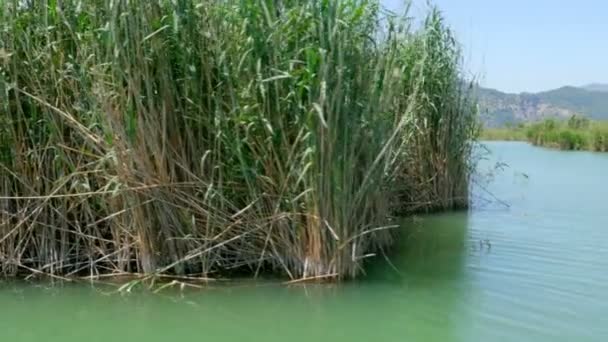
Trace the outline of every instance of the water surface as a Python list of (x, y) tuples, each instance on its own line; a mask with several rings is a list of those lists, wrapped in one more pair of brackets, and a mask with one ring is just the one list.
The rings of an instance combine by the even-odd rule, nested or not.
[(0, 285), (0, 340), (29, 342), (162, 341), (349, 341), (608, 341), (608, 201), (608, 154), (556, 151), (533, 147), (523, 143), (500, 143), (486, 143), (492, 153), (479, 167), (480, 174), (493, 170), (497, 162), (508, 163), (501, 172), (494, 172), (493, 182), (478, 178), (474, 187), (475, 206), (470, 212), (437, 215), (408, 222), (411, 233), (401, 241), (401, 253), (390, 258), (391, 264), (381, 259), (370, 265), (368, 276), (360, 281), (337, 285), (284, 286), (266, 283), (219, 286), (204, 291), (168, 292), (164, 295), (132, 294), (127, 296), (105, 295), (90, 287), (69, 285), (50, 288), (12, 283)]

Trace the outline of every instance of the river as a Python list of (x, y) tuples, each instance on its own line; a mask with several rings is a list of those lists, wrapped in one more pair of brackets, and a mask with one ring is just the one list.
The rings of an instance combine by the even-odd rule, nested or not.
[[(474, 206), (468, 213), (454, 213), (415, 218), (406, 222), (410, 232), (400, 243), (400, 253), (385, 260), (382, 256), (369, 265), (367, 276), (360, 280), (337, 285), (326, 284), (287, 286), (270, 282), (239, 282), (228, 285), (213, 285), (204, 290), (170, 291), (155, 295), (143, 292), (126, 295), (108, 295), (98, 288), (80, 285), (48, 285), (0, 282), (0, 340), (29, 342), (162, 341), (335, 341), (608, 341), (608, 186), (608, 154), (557, 151), (534, 147), (524, 143), (486, 142), (490, 154), (479, 165), (479, 174), (494, 170), (492, 179), (479, 176), (473, 186)], [(508, 163), (499, 171), (492, 167), (500, 162)]]

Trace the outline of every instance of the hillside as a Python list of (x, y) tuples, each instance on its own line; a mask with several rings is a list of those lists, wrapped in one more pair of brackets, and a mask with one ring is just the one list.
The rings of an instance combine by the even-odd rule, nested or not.
[(593, 84), (583, 87), (574, 87), (568, 86), (544, 92), (512, 94), (504, 93), (494, 89), (478, 88), (478, 94), (482, 119), (485, 125), (491, 127), (498, 127), (509, 123), (532, 122), (552, 117), (560, 119), (568, 118), (575, 114), (582, 115), (597, 120), (608, 120), (608, 85), (600, 84)]

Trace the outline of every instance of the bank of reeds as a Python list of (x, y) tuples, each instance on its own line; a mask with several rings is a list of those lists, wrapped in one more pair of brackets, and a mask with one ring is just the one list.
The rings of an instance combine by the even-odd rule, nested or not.
[(0, 12), (0, 274), (11, 276), (41, 274), (59, 277), (94, 277), (130, 273), (185, 276), (209, 276), (234, 271), (255, 275), (272, 271), (293, 279), (315, 277), (350, 278), (360, 273), (362, 260), (391, 245), (395, 214), (466, 206), (472, 142), (476, 131), (475, 110), (468, 87), (461, 82), (458, 46), (437, 11), (432, 11), (421, 28), (414, 30), (410, 19), (383, 11), (376, 0), (299, 1), (236, 0), (122, 1), (16, 1), (2, 1)]
[(480, 139), (494, 141), (527, 141), (526, 130), (526, 125), (519, 125), (517, 126), (502, 127), (498, 127), (484, 128), (481, 132)]
[(573, 116), (565, 121), (559, 121), (555, 119), (546, 119), (540, 122), (525, 124), (521, 124), (515, 127), (503, 128), (499, 128), (483, 130), (482, 139), (491, 140), (514, 140), (527, 141), (535, 145), (567, 150), (582, 150), (602, 152), (608, 151), (608, 123), (599, 121), (592, 121), (584, 117), (578, 116)]

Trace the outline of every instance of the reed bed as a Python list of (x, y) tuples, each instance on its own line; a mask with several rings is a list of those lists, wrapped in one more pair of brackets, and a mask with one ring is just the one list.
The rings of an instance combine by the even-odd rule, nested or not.
[(540, 122), (525, 124), (521, 124), (516, 127), (492, 129), (483, 130), (481, 137), (487, 140), (514, 140), (527, 141), (535, 145), (567, 150), (583, 150), (601, 152), (608, 152), (608, 123), (601, 121), (592, 121), (584, 117), (574, 115), (567, 120), (559, 121), (555, 119), (546, 119)]
[(433, 9), (419, 29), (409, 17), (384, 11), (377, 0), (297, 1), (239, 0), (73, 1), (6, 1), (0, 7), (0, 273), (7, 276), (98, 277), (129, 274), (205, 278), (237, 272), (255, 276), (272, 272), (291, 279), (353, 278), (362, 272), (362, 261), (390, 247), (395, 231), (396, 215), (466, 206), (471, 151), (477, 130), (475, 105), (470, 85), (463, 83), (458, 46), (438, 11)]

